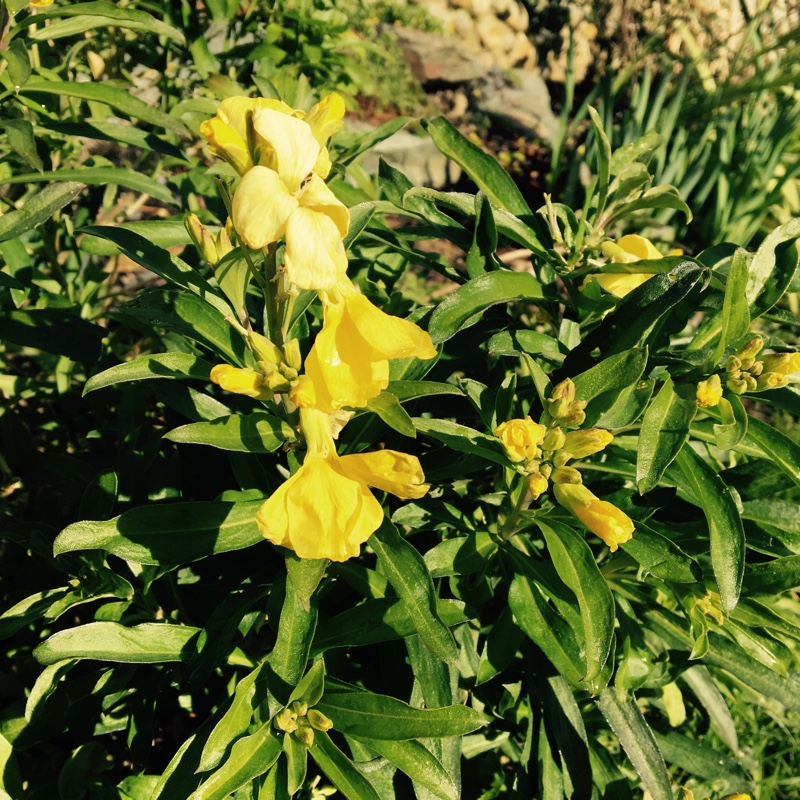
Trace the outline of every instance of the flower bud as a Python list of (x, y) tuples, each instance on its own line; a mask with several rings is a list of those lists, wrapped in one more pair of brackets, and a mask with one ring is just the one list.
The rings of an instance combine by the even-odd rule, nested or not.
[(743, 362), (747, 359), (754, 359), (763, 347), (763, 338), (757, 334), (752, 338), (741, 348), (735, 353)]
[(307, 719), (309, 724), (314, 728), (321, 731), (327, 731), (333, 728), (333, 722), (326, 716), (316, 709), (310, 709), (307, 713)]
[(743, 372), (741, 376), (741, 380), (743, 380), (746, 386), (746, 390), (752, 392), (757, 390), (758, 382), (753, 376), (748, 373)]
[(306, 716), (308, 709), (307, 703), (299, 701), (295, 701), (291, 704), (291, 708), (294, 714), (298, 717), (302, 717)]
[(726, 366), (726, 371), (731, 374), (736, 373), (741, 369), (742, 365), (741, 359), (734, 355), (732, 355), (727, 359)]
[(555, 426), (543, 439), (541, 446), (543, 450), (552, 452), (559, 450), (563, 447), (566, 436), (561, 429)]
[(782, 387), (788, 384), (788, 379), (786, 375), (778, 372), (768, 372), (763, 374), (758, 378), (756, 386), (756, 391), (763, 391)]
[(559, 467), (563, 466), (572, 458), (572, 454), (566, 450), (562, 449), (553, 453), (551, 460), (554, 467)]
[(698, 408), (704, 408), (713, 407), (719, 404), (723, 391), (720, 377), (717, 373), (700, 382), (696, 391), (696, 397)]
[(495, 429), (494, 434), (502, 441), (509, 459), (516, 463), (533, 460), (538, 457), (540, 453), (539, 446), (546, 433), (546, 427), (527, 417), (523, 419), (513, 419), (503, 423)]
[(553, 490), (556, 500), (592, 532), (604, 541), (613, 553), (621, 543), (631, 539), (635, 525), (627, 515), (611, 503), (599, 499), (587, 488), (581, 484), (567, 483), (554, 484)]
[(295, 733), (296, 738), (304, 745), (307, 747), (313, 746), (314, 742), (314, 729), (307, 725), (303, 725), (298, 727)]
[(286, 342), (283, 346), (283, 351), (286, 363), (295, 370), (299, 371), (302, 366), (302, 361), (299, 340), (295, 338)]
[(764, 370), (764, 365), (763, 360), (756, 360), (753, 364), (749, 369), (750, 374), (755, 377), (760, 376)]
[(534, 473), (528, 477), (528, 488), (534, 501), (537, 500), (548, 488), (548, 480), (540, 473)]
[(218, 261), (217, 246), (213, 236), (201, 222), (195, 214), (189, 214), (185, 220), (185, 226), (194, 244), (204, 259), (211, 265), (216, 265)]
[(587, 406), (585, 401), (576, 401), (570, 405), (569, 411), (561, 420), (562, 426), (569, 429), (577, 429), (586, 421), (586, 415), (583, 409)]
[(213, 366), (210, 376), (211, 381), (220, 386), (223, 390), (245, 395), (254, 398), (264, 400), (272, 399), (274, 393), (265, 384), (263, 375), (250, 368), (238, 368), (225, 364)]
[(234, 246), (231, 240), (227, 227), (220, 229), (215, 244), (217, 256), (217, 260), (220, 261), (227, 255), (234, 250)]
[(551, 479), (554, 484), (582, 484), (582, 477), (579, 471), (573, 467), (562, 466), (552, 470)]
[(789, 375), (794, 373), (800, 371), (800, 352), (790, 353), (770, 354), (762, 357), (765, 372), (780, 373), (784, 375)]
[(739, 379), (729, 378), (726, 382), (726, 387), (732, 392), (736, 394), (744, 394), (747, 390), (747, 383), (743, 379)]
[(316, 401), (316, 392), (312, 381), (306, 375), (300, 375), (292, 384), (289, 392), (289, 396), (292, 402), (299, 408), (309, 408), (314, 406)]
[(576, 387), (571, 378), (567, 378), (554, 387), (551, 396), (551, 402), (561, 398), (570, 404), (575, 400)]
[(283, 354), (280, 348), (265, 336), (254, 331), (248, 331), (248, 343), (257, 360), (265, 362), (273, 369), (283, 363)]
[(612, 442), (614, 437), (609, 431), (597, 428), (573, 431), (566, 434), (565, 441), (563, 448), (566, 451), (574, 458), (578, 459), (587, 457), (603, 450), (606, 446)]
[(569, 403), (561, 397), (557, 399), (548, 401), (548, 409), (551, 416), (555, 419), (560, 419), (565, 416), (569, 411)]
[(296, 715), (287, 707), (285, 707), (275, 716), (274, 721), (275, 726), (280, 730), (287, 733), (291, 733), (297, 730), (297, 722)]

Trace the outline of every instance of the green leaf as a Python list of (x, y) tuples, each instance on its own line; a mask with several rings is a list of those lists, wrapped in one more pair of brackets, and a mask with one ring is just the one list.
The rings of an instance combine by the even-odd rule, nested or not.
[(755, 521), (759, 523), (778, 528), (783, 532), (800, 536), (800, 504), (786, 501), (771, 500), (754, 500), (743, 503), (741, 518)]
[(587, 401), (585, 427), (592, 427), (602, 414), (614, 406), (623, 391), (637, 384), (647, 364), (648, 350), (644, 348), (636, 348), (613, 355), (586, 371), (577, 375), (573, 379), (575, 385), (576, 399)]
[(187, 661), (194, 651), (191, 642), (201, 629), (188, 626), (159, 623), (143, 623), (130, 627), (114, 622), (94, 622), (62, 630), (52, 635), (34, 650), (34, 656), (41, 664), (48, 665), (66, 659), (92, 659), (128, 663), (156, 663), (176, 661)]
[(708, 714), (712, 726), (723, 740), (734, 753), (739, 753), (739, 744), (735, 724), (726, 700), (718, 688), (714, 678), (705, 665), (697, 664), (682, 672), (680, 677), (692, 690)]
[(594, 425), (603, 429), (612, 430), (627, 427), (639, 419), (645, 410), (652, 396), (656, 382), (655, 378), (647, 378), (639, 381), (623, 390), (617, 395), (613, 405), (605, 411), (594, 421)]
[(657, 486), (664, 473), (683, 447), (689, 435), (689, 427), (696, 413), (697, 406), (695, 386), (688, 384), (674, 385), (668, 373), (660, 390), (645, 412), (638, 440), (636, 471), (636, 482), (640, 494), (650, 491)]
[(321, 659), (313, 665), (302, 679), (297, 685), (290, 696), (289, 701), (290, 704), (295, 701), (299, 701), (304, 703), (310, 708), (315, 707), (322, 697), (324, 691), (325, 671), (324, 660)]
[(463, 392), (454, 384), (431, 381), (405, 380), (393, 380), (388, 384), (387, 391), (396, 397), (401, 403), (429, 396), (446, 394), (462, 396)]
[(539, 356), (558, 361), (563, 360), (562, 345), (553, 337), (534, 331), (526, 329), (503, 331), (492, 336), (488, 343), (488, 350), (491, 355), (518, 356), (521, 352)]
[(595, 204), (595, 213), (598, 217), (605, 208), (610, 180), (611, 146), (608, 138), (604, 130), (598, 112), (590, 105), (587, 109), (590, 117), (596, 139), (597, 173), (597, 200)]
[(315, 731), (315, 741), (309, 753), (322, 771), (348, 800), (380, 800), (379, 796), (370, 782), (357, 769), (351, 760), (338, 749), (325, 732)]
[(15, 239), (45, 221), (53, 217), (55, 213), (68, 204), (85, 188), (85, 184), (78, 182), (54, 183), (27, 200), (22, 208), (4, 213), (0, 219), (0, 242)]
[(224, 800), (239, 788), (249, 783), (259, 776), (267, 772), (277, 760), (282, 750), (281, 740), (273, 733), (271, 721), (266, 721), (255, 733), (238, 739), (233, 745), (229, 758), (190, 796), (188, 800)]
[(447, 420), (440, 420), (416, 417), (412, 420), (417, 431), (441, 442), (452, 449), (478, 456), (487, 460), (504, 466), (508, 466), (508, 459), (502, 444), (497, 438), (483, 434), (469, 427)]
[(174, 117), (148, 105), (125, 90), (114, 87), (107, 83), (73, 82), (61, 82), (42, 79), (32, 79), (20, 90), (20, 94), (49, 94), (65, 96), (106, 104), (122, 113), (181, 135), (190, 135), (184, 125)]
[(458, 658), (458, 650), (452, 635), (447, 627), (438, 616), (435, 591), (432, 579), (419, 552), (409, 543), (402, 538), (396, 528), (387, 518), (368, 541), (377, 555), (379, 564), (405, 606), (419, 636), (432, 653), (445, 662), (455, 662)]
[(664, 580), (690, 584), (699, 582), (702, 578), (702, 572), (696, 561), (688, 555), (669, 539), (654, 530), (641, 521), (636, 521), (634, 536), (627, 542), (620, 544), (620, 548), (631, 556), (643, 567), (654, 575)]
[(264, 541), (255, 523), (255, 515), (263, 500), (237, 503), (221, 502), (196, 502), (150, 505), (132, 509), (113, 519), (106, 521), (85, 521), (74, 523), (59, 533), (53, 545), (55, 555), (82, 550), (103, 549), (126, 560), (142, 564), (176, 565), (196, 560), (217, 553), (246, 548)]
[(746, 775), (742, 767), (734, 758), (704, 744), (696, 739), (685, 736), (675, 731), (670, 731), (664, 734), (654, 732), (659, 748), (667, 762), (687, 771), (692, 775), (716, 782), (725, 782), (722, 791), (729, 792), (753, 791), (753, 785)]
[(328, 559), (304, 559), (297, 557), (293, 552), (286, 550), (286, 562), (288, 578), (297, 597), (306, 612), (310, 611), (310, 600), (320, 583), (330, 562)]
[(734, 449), (745, 437), (748, 429), (749, 419), (747, 412), (740, 398), (734, 393), (720, 399), (717, 409), (722, 418), (722, 424), (714, 424), (713, 428), (717, 446), (723, 450)]
[(514, 576), (509, 589), (508, 602), (516, 622), (524, 632), (543, 652), (560, 673), (574, 686), (579, 686), (585, 673), (585, 664), (575, 635), (567, 623), (547, 602), (534, 582), (525, 575), (519, 573)]
[(364, 738), (396, 741), (423, 738), (434, 738), (460, 736), (476, 730), (486, 724), (483, 715), (472, 709), (462, 705), (454, 705), (437, 708), (416, 708), (392, 697), (365, 691), (341, 692), (327, 692), (316, 707), (334, 723), (334, 729), (346, 734)]
[(669, 777), (663, 758), (651, 729), (644, 719), (633, 697), (622, 701), (614, 688), (606, 688), (596, 700), (598, 707), (616, 735), (626, 754), (633, 764), (645, 787), (654, 800), (674, 800)]
[(415, 783), (424, 787), (436, 797), (446, 800), (459, 800), (460, 795), (457, 787), (438, 759), (425, 747), (419, 742), (413, 740), (407, 741), (395, 741), (383, 739), (365, 739), (360, 740), (370, 748), (386, 759), (411, 778)]
[[(147, 220), (122, 223), (117, 227), (131, 232), (141, 237), (152, 245), (163, 248), (190, 243), (191, 239), (181, 218), (160, 220)], [(83, 235), (78, 244), (81, 251), (100, 256), (119, 255), (122, 251), (119, 246), (109, 239), (85, 233), (83, 228)]]
[(467, 254), (466, 261), (467, 273), (472, 278), (478, 277), (493, 269), (493, 259), (498, 240), (496, 227), (494, 221), (491, 205), (483, 193), (479, 192), (475, 197), (475, 224), (472, 244)]
[(405, 436), (416, 438), (416, 430), (410, 416), (400, 404), (400, 400), (388, 391), (384, 390), (377, 396), (368, 401), (366, 408), (380, 417), (387, 425)]
[(232, 327), (219, 311), (196, 295), (177, 290), (149, 289), (138, 293), (136, 297), (122, 306), (118, 313), (130, 316), (152, 326), (176, 332), (211, 349), (221, 359), (239, 366), (252, 366), (253, 360), (242, 336)]
[(10, 42), (6, 48), (0, 51), (0, 58), (4, 59), (8, 66), (8, 73), (12, 84), (12, 88), (17, 91), (27, 82), (31, 74), (31, 66), (27, 48), (22, 39), (15, 39)]
[(428, 132), (439, 150), (463, 169), (492, 203), (518, 216), (533, 214), (513, 180), (492, 156), (488, 155), (467, 139), (448, 121), (443, 116), (430, 120), (423, 120), (422, 125)]
[(68, 18), (53, 22), (39, 30), (27, 33), (27, 38), (36, 41), (44, 41), (82, 34), (93, 28), (114, 27), (146, 32), (159, 36), (164, 36), (180, 44), (185, 44), (185, 38), (179, 30), (143, 11), (130, 8), (121, 8), (113, 3), (101, 2), (89, 2), (65, 6), (58, 6), (37, 16), (52, 19), (58, 16), (64, 16)]
[(88, 226), (81, 229), (82, 233), (106, 239), (114, 243), (122, 253), (137, 263), (168, 281), (187, 290), (200, 297), (216, 310), (224, 318), (232, 315), (232, 310), (228, 304), (195, 269), (179, 258), (153, 243), (144, 236), (131, 229), (121, 227), (101, 226)]
[(785, 472), (796, 484), (800, 485), (800, 446), (787, 436), (768, 424), (754, 417), (749, 417), (747, 433), (742, 443), (744, 445), (755, 445), (765, 458), (773, 463)]
[[(313, 643), (313, 651), (315, 655), (334, 648), (362, 646), (409, 637), (416, 633), (416, 629), (403, 602), (395, 598), (380, 598), (363, 603), (324, 622), (320, 625)], [(469, 610), (462, 601), (438, 599), (437, 604), (437, 614), (444, 624), (449, 628), (463, 623), (476, 616), (475, 612)]]
[[(33, 169), (42, 172), (43, 164), (37, 152), (35, 139), (32, 125), (28, 120), (20, 119), (12, 119), (1, 123), (5, 130), (10, 149), (17, 154)], [(67, 178), (59, 172), (59, 177)]]
[(274, 452), (287, 441), (294, 441), (296, 437), (294, 431), (288, 424), (267, 412), (255, 411), (249, 414), (236, 414), (211, 420), (186, 424), (164, 434), (165, 439), (177, 443), (206, 445), (224, 450), (241, 452), (264, 453)]
[(774, 559), (768, 562), (748, 565), (746, 572), (746, 586), (749, 593), (767, 595), (775, 595), (794, 588), (800, 586), (800, 555), (793, 555)]
[(102, 354), (102, 340), (107, 334), (107, 330), (77, 317), (71, 309), (52, 308), (25, 310), (10, 310), (0, 312), (0, 339), (22, 346), (35, 348), (66, 357), (79, 362), (90, 362), (99, 360)]
[(424, 556), (424, 561), (432, 577), (436, 578), (448, 576), (473, 574), (485, 568), (491, 558), (499, 550), (496, 538), (489, 533), (481, 531), (462, 537), (458, 537), (444, 540), (426, 552)]
[[(758, 306), (754, 317), (766, 312), (777, 300), (791, 280), (792, 275), (779, 281), (775, 280), (774, 272), (779, 255), (779, 251), (791, 245), (800, 235), (800, 217), (791, 220), (775, 229), (764, 239), (750, 263), (746, 292), (746, 299), (748, 304)], [(780, 293), (776, 298), (770, 286), (771, 283), (787, 284), (778, 289)], [(762, 292), (770, 298), (762, 300), (758, 299)], [(793, 259), (795, 268), (797, 263), (796, 252)], [(790, 267), (787, 271), (793, 274), (794, 270)]]
[(429, 322), (428, 331), (434, 343), (439, 344), (449, 339), (465, 327), (478, 321), (479, 316), (487, 309), (495, 304), (543, 298), (542, 286), (531, 273), (519, 273), (503, 270), (499, 270), (472, 279), (451, 294), (434, 310)]
[(746, 251), (738, 249), (732, 258), (726, 282), (721, 317), (721, 334), (717, 347), (711, 360), (712, 366), (719, 364), (726, 348), (741, 338), (748, 331), (750, 324), (750, 310), (745, 294), (745, 290), (749, 279)]
[(209, 381), (212, 367), (211, 363), (191, 354), (177, 352), (142, 356), (137, 359), (114, 366), (91, 377), (84, 386), (83, 395), (99, 389), (125, 382), (157, 378), (193, 378)]
[(676, 461), (696, 502), (703, 509), (709, 529), (712, 566), (719, 590), (723, 609), (730, 615), (738, 600), (744, 572), (745, 538), (742, 523), (730, 490), (713, 470), (689, 447), (685, 447), (677, 456)]
[(342, 152), (333, 162), (339, 165), (346, 166), (354, 160), (360, 154), (369, 150), (377, 144), (395, 134), (413, 120), (413, 117), (400, 116), (391, 119), (376, 128), (358, 136), (355, 143), (342, 148)]
[(547, 523), (537, 520), (537, 525), (542, 531), (554, 566), (560, 578), (573, 593), (577, 599), (583, 624), (586, 671), (583, 681), (591, 684), (598, 676), (609, 657), (614, 636), (615, 612), (613, 597), (605, 579), (598, 568), (591, 550), (581, 536), (567, 526), (553, 521)]
[(4, 179), (4, 183), (10, 184), (21, 183), (27, 184), (60, 180), (77, 181), (87, 185), (104, 186), (108, 184), (117, 185), (145, 194), (169, 204), (175, 203), (172, 192), (163, 185), (146, 175), (127, 168), (101, 167), (83, 167), (75, 169), (64, 169), (15, 175)]
[(216, 724), (207, 738), (202, 753), (197, 772), (207, 772), (220, 764), (231, 743), (244, 733), (250, 724), (253, 714), (254, 707), (257, 703), (256, 696), (256, 683), (264, 667), (263, 662), (238, 682), (230, 705), (222, 717)]
[(497, 619), (487, 635), (476, 676), (476, 686), (485, 683), (503, 672), (513, 660), (524, 639), (524, 633), (514, 622), (510, 607), (506, 606), (501, 611)]

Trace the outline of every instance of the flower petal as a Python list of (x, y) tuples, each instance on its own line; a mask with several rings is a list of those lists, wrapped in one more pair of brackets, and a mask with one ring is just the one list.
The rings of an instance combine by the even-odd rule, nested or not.
[(244, 175), (235, 191), (232, 207), (232, 222), (241, 240), (250, 248), (260, 249), (271, 243), (275, 242), (285, 234), (287, 221), (298, 206), (296, 198), (289, 192), (277, 173), (267, 167), (255, 166)]
[(649, 279), (653, 277), (653, 274), (645, 273), (599, 273), (594, 276), (603, 289), (617, 297), (621, 298), (640, 286)]
[(428, 334), (415, 324), (407, 320), (386, 314), (353, 288), (351, 291), (345, 291), (344, 298), (348, 314), (362, 337), (371, 343), (375, 349), (388, 359), (415, 357), (421, 359), (432, 359), (438, 354)]
[(609, 502), (601, 500), (582, 484), (559, 483), (552, 485), (556, 500), (571, 513), (593, 533), (603, 540), (612, 552), (617, 551), (618, 545), (631, 539), (634, 529), (634, 523), (625, 513)]
[(253, 124), (256, 132), (268, 145), (271, 150), (269, 162), (292, 193), (298, 190), (302, 182), (312, 171), (320, 152), (320, 145), (315, 138), (311, 128), (305, 121), (272, 109), (262, 109), (254, 111)]
[(325, 321), (305, 362), (305, 373), (313, 380), (316, 396), (316, 407), (329, 413), (345, 406), (356, 408), (366, 407), (366, 403), (389, 385), (389, 363), (363, 337), (346, 314), (344, 303), (328, 303), (325, 309)]
[(341, 472), (354, 479), (362, 481), (368, 485), (391, 493), (403, 499), (418, 499), (424, 496), (430, 488), (425, 482), (423, 470), (417, 457), (393, 450), (379, 450), (373, 452), (340, 456), (338, 467)]
[(286, 228), (286, 242), (285, 265), (288, 280), (300, 288), (322, 291), (331, 289), (347, 272), (347, 259), (339, 229), (333, 219), (324, 213), (301, 207), (294, 212), (288, 220)]
[(298, 196), (300, 206), (326, 215), (334, 222), (342, 239), (347, 235), (350, 224), (350, 215), (346, 206), (337, 198), (324, 181), (317, 174), (312, 174)]
[(335, 461), (318, 455), (309, 454), (301, 468), (275, 492), (260, 508), (256, 520), (262, 535), (274, 544), (293, 549), (300, 558), (317, 559), (327, 558), (335, 561), (344, 561), (359, 554), (360, 547), (380, 525), (383, 519), (383, 510), (366, 485), (341, 474), (333, 467)]
[(330, 93), (311, 108), (305, 118), (312, 130), (316, 139), (321, 145), (325, 144), (328, 138), (341, 129), (345, 112), (345, 105), (343, 97), (337, 93)]
[(647, 238), (634, 234), (628, 234), (617, 240), (617, 245), (625, 251), (639, 260), (646, 260), (661, 259), (663, 256)]

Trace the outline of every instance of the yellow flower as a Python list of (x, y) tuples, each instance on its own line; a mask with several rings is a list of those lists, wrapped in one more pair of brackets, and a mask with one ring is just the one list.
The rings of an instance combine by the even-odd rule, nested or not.
[(722, 397), (723, 391), (720, 377), (717, 373), (700, 382), (696, 391), (696, 398), (698, 407), (702, 408), (713, 407), (718, 405)]
[(527, 417), (523, 419), (511, 419), (498, 426), (493, 433), (502, 441), (509, 459), (516, 463), (534, 460), (541, 455), (540, 446), (547, 432), (546, 427)]
[(763, 364), (763, 373), (768, 373), (772, 372), (787, 375), (800, 371), (800, 353), (791, 353), (769, 354), (760, 357)]
[(293, 549), (300, 558), (344, 561), (358, 555), (361, 546), (381, 524), (384, 515), (382, 508), (369, 489), (370, 485), (392, 493), (404, 499), (422, 497), (428, 490), (418, 459), (414, 456), (387, 450), (341, 457), (337, 455), (329, 415), (315, 408), (300, 408), (300, 423), (308, 448), (304, 462), (298, 471), (275, 491), (259, 510), (256, 520), (262, 535), (273, 544)]
[(210, 376), (212, 382), (218, 385), (224, 390), (245, 395), (257, 399), (267, 400), (273, 398), (273, 393), (264, 382), (264, 375), (250, 368), (238, 368), (225, 364), (219, 364), (212, 368)]
[(582, 484), (570, 483), (555, 483), (552, 488), (557, 502), (569, 511), (593, 533), (603, 540), (613, 553), (619, 545), (631, 539), (634, 529), (634, 524), (626, 514), (609, 502), (601, 500)]
[(305, 373), (312, 379), (316, 393), (316, 407), (329, 412), (345, 407), (360, 408), (389, 385), (389, 359), (416, 357), (420, 359), (432, 359), (438, 354), (428, 334), (410, 321), (388, 315), (377, 308), (346, 279), (339, 283), (335, 294), (323, 296), (324, 312), (324, 323), (305, 362)]
[(52, 4), (55, 0), (30, 0), (30, 6), (36, 8), (41, 8), (46, 7)]
[[(292, 108), (282, 101), (268, 98), (231, 97), (223, 100), (219, 106), (215, 117), (202, 123), (199, 131), (207, 139), (212, 150), (228, 161), (241, 175), (257, 164), (274, 167), (271, 161), (274, 155), (269, 142), (259, 136), (260, 131), (254, 126), (248, 134), (248, 115), (253, 114), (254, 123), (257, 110), (267, 109), (305, 121), (320, 146), (313, 171), (324, 179), (330, 171), (331, 163), (325, 144), (328, 138), (341, 128), (345, 109), (342, 96), (332, 93), (315, 105), (307, 114)], [(251, 145), (257, 152), (255, 162), (251, 151)]]
[[(609, 257), (612, 262), (619, 263), (631, 263), (641, 260), (661, 259), (662, 255), (647, 238), (633, 234), (621, 237), (617, 242), (605, 242), (602, 247), (603, 253)], [(609, 272), (598, 273), (592, 276), (600, 283), (601, 287), (616, 297), (623, 297), (654, 276), (648, 273)]]

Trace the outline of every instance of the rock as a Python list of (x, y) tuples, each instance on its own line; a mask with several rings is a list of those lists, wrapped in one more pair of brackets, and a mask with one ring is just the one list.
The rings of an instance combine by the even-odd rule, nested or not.
[(476, 25), (477, 30), (484, 45), (495, 57), (508, 53), (514, 44), (515, 32), (508, 26), (491, 13), (479, 18)]
[(487, 69), (480, 60), (468, 52), (459, 41), (450, 37), (395, 26), (393, 30), (403, 51), (406, 60), (416, 78), (423, 83), (437, 82), (453, 84), (466, 83), (485, 76)]
[(416, 186), (424, 185), (436, 188), (441, 188), (457, 181), (461, 173), (460, 167), (456, 163), (449, 160), (438, 150), (430, 137), (423, 137), (401, 130), (378, 144), (362, 156), (361, 164), (367, 172), (373, 174), (377, 173), (379, 158), (383, 158), (387, 163), (399, 170)]
[(557, 136), (559, 123), (551, 108), (549, 93), (544, 79), (535, 72), (523, 70), (512, 70), (510, 74), (513, 84), (511, 84), (498, 73), (494, 73), (481, 83), (477, 106), (479, 110), (490, 115), (502, 126), (515, 133), (542, 139), (552, 144)]

